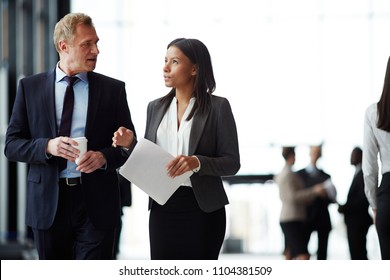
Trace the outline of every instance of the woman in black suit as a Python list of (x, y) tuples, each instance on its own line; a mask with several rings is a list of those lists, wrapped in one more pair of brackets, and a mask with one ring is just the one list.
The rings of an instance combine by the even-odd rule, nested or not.
[[(215, 89), (215, 82), (209, 51), (200, 40), (179, 38), (168, 44), (163, 71), (166, 86), (172, 88), (170, 92), (163, 97), (149, 103), (147, 111), (147, 121), (145, 133), (145, 138), (156, 143), (176, 157), (167, 166), (168, 175), (174, 177), (191, 170), (193, 174), (173, 195), (165, 205), (160, 205), (156, 202), (151, 200), (149, 205), (150, 213), (149, 229), (150, 237), (151, 259), (217, 259), (224, 239), (226, 223), (225, 205), (229, 203), (222, 182), (221, 176), (227, 176), (236, 174), (240, 167), (238, 140), (235, 122), (228, 99), (211, 95)], [(122, 127), (113, 135), (114, 145), (129, 147), (133, 141), (131, 132)]]

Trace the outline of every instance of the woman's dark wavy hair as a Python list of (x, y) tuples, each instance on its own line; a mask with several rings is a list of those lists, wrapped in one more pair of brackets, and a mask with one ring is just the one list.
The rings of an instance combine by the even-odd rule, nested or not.
[(377, 113), (378, 111), (377, 120), (377, 127), (388, 132), (390, 132), (390, 58), (389, 58), (386, 71), (384, 85), (383, 89), (382, 94), (378, 103), (377, 104)]
[[(193, 116), (198, 108), (202, 114), (206, 111), (210, 103), (211, 95), (215, 90), (216, 86), (211, 59), (208, 49), (201, 41), (195, 39), (177, 38), (167, 45), (167, 49), (172, 46), (179, 48), (183, 53), (183, 54), (189, 58), (191, 62), (195, 64), (197, 72), (193, 91), (193, 95), (196, 99), (195, 104), (187, 119), (190, 120)], [(172, 90), (160, 100), (165, 104), (165, 110), (167, 110), (172, 100), (176, 93), (176, 89), (172, 87)]]

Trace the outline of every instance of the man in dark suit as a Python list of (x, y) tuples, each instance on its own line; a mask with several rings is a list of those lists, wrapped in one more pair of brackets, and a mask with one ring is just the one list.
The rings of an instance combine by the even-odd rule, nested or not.
[(362, 168), (362, 151), (359, 147), (355, 147), (351, 154), (351, 164), (355, 166), (355, 173), (348, 194), (346, 203), (343, 205), (339, 205), (338, 211), (344, 215), (344, 218), (347, 229), (348, 245), (349, 245), (350, 255), (352, 260), (367, 260), (366, 238), (369, 228), (373, 224), (373, 220), (368, 211), (369, 205), (367, 198), (364, 191), (364, 182)]
[[(307, 206), (307, 224), (308, 236), (310, 237), (313, 231), (317, 231), (318, 240), (317, 260), (323, 260), (327, 259), (328, 238), (332, 227), (329, 213), (328, 206), (333, 200), (329, 198), (318, 197), (311, 204)], [(305, 188), (310, 188), (317, 184), (330, 182), (330, 175), (317, 167), (317, 163), (322, 155), (322, 146), (310, 146), (310, 164), (305, 168), (298, 171), (297, 172), (304, 182)]]
[[(99, 52), (97, 45), (98, 39), (91, 17), (78, 13), (67, 15), (56, 24), (54, 32), (54, 43), (61, 59), (53, 70), (28, 77), (20, 80), (12, 114), (6, 136), (5, 154), (9, 160), (28, 163), (26, 223), (33, 229), (35, 243), (40, 259), (112, 259), (115, 230), (120, 220), (120, 196), (116, 169), (126, 161), (121, 150), (112, 146), (112, 135), (119, 126), (126, 126), (134, 131), (128, 106), (124, 82), (94, 72)], [(75, 161), (78, 156), (77, 142), (71, 138), (85, 136), (88, 141), (88, 150), (79, 160), (76, 166)], [(70, 130), (67, 135), (61, 131), (66, 118), (61, 116), (65, 108), (74, 108), (70, 115)], [(73, 106), (63, 105), (64, 95), (73, 96)], [(66, 79), (75, 79), (73, 87), (65, 82)]]

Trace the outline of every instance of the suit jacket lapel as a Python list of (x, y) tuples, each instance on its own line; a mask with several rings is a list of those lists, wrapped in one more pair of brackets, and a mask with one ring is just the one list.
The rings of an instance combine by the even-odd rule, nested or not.
[(159, 104), (161, 106), (156, 106), (155, 110), (152, 115), (153, 119), (150, 124), (150, 129), (148, 129), (152, 132), (151, 134), (146, 136), (146, 138), (155, 143), (156, 143), (157, 131), (158, 128), (164, 115), (164, 106), (163, 106)]
[(94, 123), (94, 122), (98, 109), (98, 105), (100, 98), (101, 91), (100, 90), (100, 82), (98, 78), (93, 72), (89, 72), (88, 75), (89, 92), (88, 93), (88, 102), (87, 117), (85, 131), (85, 136), (88, 137), (89, 133), (88, 134), (90, 126)]
[(56, 122), (55, 103), (55, 91), (54, 87), (55, 79), (55, 69), (51, 70), (53, 71), (49, 71), (46, 77), (45, 84), (45, 89), (43, 92), (43, 97), (42, 104), (44, 104), (44, 108), (46, 109), (47, 113), (45, 114), (48, 118), (49, 125), (52, 132), (52, 134), (53, 138), (57, 137), (57, 126)]
[(200, 138), (203, 133), (204, 128), (211, 109), (211, 106), (207, 111), (206, 113), (202, 114), (201, 114), (199, 110), (195, 115), (194, 114), (190, 136), (189, 145), (189, 149), (188, 153), (189, 155), (193, 155), (199, 142)]

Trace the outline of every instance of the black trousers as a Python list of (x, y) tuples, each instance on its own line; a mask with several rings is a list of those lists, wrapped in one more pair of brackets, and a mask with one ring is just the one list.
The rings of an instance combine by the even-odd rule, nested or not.
[(366, 237), (369, 229), (369, 225), (353, 224), (347, 224), (347, 235), (350, 254), (351, 260), (366, 260), (368, 259), (367, 255), (367, 251), (366, 247), (367, 239)]
[(198, 205), (191, 187), (181, 186), (166, 203), (163, 207), (154, 201), (150, 214), (149, 229), (151, 252), (151, 259), (155, 260), (159, 260), (163, 259), (168, 260), (190, 260), (194, 259), (201, 260), (218, 259), (219, 253), (224, 239), (226, 227), (226, 218), (225, 207), (211, 213), (206, 213), (201, 210)]
[(378, 235), (380, 246), (381, 256), (383, 260), (390, 260), (390, 172), (383, 174), (381, 183), (378, 189), (377, 194), (377, 202), (376, 223), (376, 227)]
[(110, 230), (102, 230), (96, 229), (89, 219), (85, 208), (85, 204), (82, 195), (82, 185), (74, 186), (73, 187), (60, 185), (59, 194), (59, 202), (55, 219), (52, 226), (46, 230), (33, 229), (35, 245), (40, 259), (47, 260), (97, 259), (101, 259), (106, 260), (113, 259), (114, 229)]
[(312, 232), (316, 231), (317, 232), (318, 242), (317, 256), (317, 260), (326, 260), (327, 258), (328, 241), (329, 237), (330, 230), (328, 228), (320, 226), (315, 226), (311, 223), (308, 223), (308, 237), (309, 235), (308, 242), (309, 242), (310, 237), (312, 233)]

